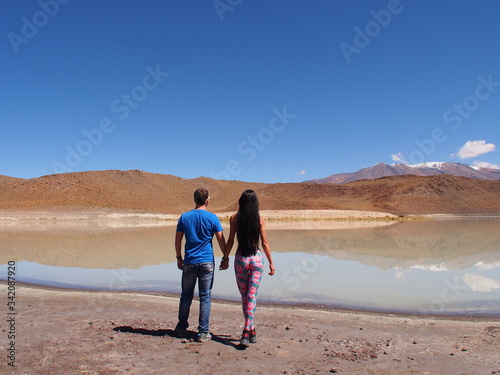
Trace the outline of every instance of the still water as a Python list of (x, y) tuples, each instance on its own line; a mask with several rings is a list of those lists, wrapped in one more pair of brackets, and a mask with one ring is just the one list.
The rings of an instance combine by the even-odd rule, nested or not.
[[(462, 314), (500, 316), (500, 218), (469, 218), (465, 219), (397, 222), (361, 221), (354, 222), (316, 221), (268, 223), (268, 234), (277, 271), (274, 276), (264, 275), (259, 292), (259, 300), (276, 303), (311, 304), (376, 311), (436, 314)], [(0, 222), (0, 279), (6, 279), (7, 263), (15, 261), (17, 281), (70, 288), (180, 292), (180, 272), (176, 267), (174, 247), (175, 221), (150, 221), (113, 220), (104, 221)], [(239, 300), (232, 267), (226, 271), (216, 271), (213, 297)], [(216, 247), (216, 262), (220, 262), (221, 252)]]

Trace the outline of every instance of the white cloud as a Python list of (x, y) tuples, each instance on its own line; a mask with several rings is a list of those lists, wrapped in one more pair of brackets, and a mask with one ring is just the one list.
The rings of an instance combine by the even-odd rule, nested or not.
[(493, 151), (497, 148), (493, 143), (487, 143), (483, 140), (475, 140), (473, 141), (467, 141), (459, 150), (457, 154), (452, 154), (452, 156), (457, 156), (462, 159), (470, 158)]
[(482, 261), (479, 261), (473, 266), (480, 270), (489, 270), (494, 269), (500, 267), (500, 262), (486, 263)]
[(500, 282), (496, 280), (479, 275), (470, 274), (466, 274), (463, 279), (465, 283), (472, 291), (481, 292), (490, 292), (496, 289), (500, 289)]
[(302, 170), (296, 175), (298, 176), (302, 176), (306, 174), (306, 170), (302, 169), (304, 170)]
[(482, 168), (499, 169), (500, 171), (500, 165), (493, 164), (491, 163), (478, 161), (474, 161), (473, 165), (477, 167)]
[(396, 280), (402, 281), (405, 282), (407, 278), (408, 274), (408, 270), (403, 270), (405, 271), (400, 271), (396, 273), (395, 274), (394, 276)]
[(407, 164), (408, 163), (405, 159), (401, 151), (396, 154), (392, 154), (391, 157), (393, 161), (400, 162)]

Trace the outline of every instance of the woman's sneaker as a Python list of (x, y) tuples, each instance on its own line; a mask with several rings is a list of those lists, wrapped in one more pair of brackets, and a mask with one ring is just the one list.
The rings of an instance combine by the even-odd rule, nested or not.
[(252, 343), (257, 343), (256, 333), (255, 328), (251, 330), (250, 329), (249, 336), (249, 342)]
[(249, 332), (248, 330), (244, 330), (241, 337), (240, 342), (240, 346), (243, 347), (248, 347), (249, 345)]

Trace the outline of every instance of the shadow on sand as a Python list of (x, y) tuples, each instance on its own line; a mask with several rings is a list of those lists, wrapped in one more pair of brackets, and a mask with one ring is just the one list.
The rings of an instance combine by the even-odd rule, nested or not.
[[(152, 330), (141, 328), (134, 328), (130, 326), (122, 326), (113, 328), (113, 331), (117, 332), (138, 334), (150, 336), (167, 336), (186, 340), (189, 342), (196, 342), (197, 333), (193, 331), (187, 331), (187, 337), (183, 338), (178, 336), (174, 330), (170, 329), (162, 329)], [(245, 350), (245, 347), (239, 346), (239, 340), (232, 337), (228, 335), (218, 335), (212, 334), (211, 342), (212, 341), (225, 345), (230, 346), (238, 350)]]

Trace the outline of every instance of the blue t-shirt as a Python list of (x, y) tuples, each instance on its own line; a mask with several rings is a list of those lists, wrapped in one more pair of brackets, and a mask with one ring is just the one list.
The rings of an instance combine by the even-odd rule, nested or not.
[(186, 240), (185, 247), (185, 251), (184, 264), (192, 264), (208, 262), (214, 262), (214, 256), (213, 252), (212, 239), (215, 233), (223, 231), (222, 225), (216, 215), (203, 209), (194, 209), (181, 215), (178, 221), (176, 232), (183, 232)]

